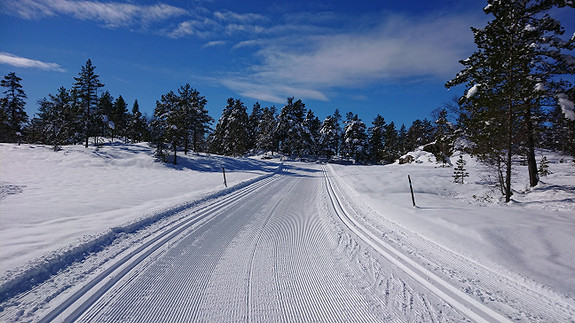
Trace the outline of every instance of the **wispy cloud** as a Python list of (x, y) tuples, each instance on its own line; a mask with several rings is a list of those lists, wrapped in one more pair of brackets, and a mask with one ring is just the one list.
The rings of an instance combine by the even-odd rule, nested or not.
[(212, 41), (208, 42), (201, 47), (205, 48), (218, 46), (222, 46), (226, 44), (226, 42), (221, 40), (217, 41)]
[(137, 25), (145, 26), (150, 23), (187, 15), (188, 11), (184, 9), (161, 3), (148, 6), (117, 2), (83, 1), (55, 0), (5, 0), (0, 8), (4, 12), (19, 16), (26, 19), (35, 19), (59, 15), (66, 15), (83, 20), (92, 20), (102, 23), (108, 27), (121, 27)]
[(41, 69), (62, 72), (66, 72), (59, 64), (53, 63), (49, 63), (31, 59), (17, 56), (9, 53), (0, 52), (0, 64), (5, 64), (17, 67), (26, 68), (37, 68)]
[(257, 52), (258, 62), (246, 70), (247, 75), (236, 80), (228, 78), (223, 83), (233, 90), (256, 99), (272, 98), (276, 99), (300, 94), (302, 98), (329, 100), (329, 94), (343, 87), (360, 87), (384, 81), (408, 80), (432, 78), (447, 79), (459, 69), (458, 60), (466, 55), (473, 44), (469, 26), (474, 23), (466, 16), (437, 16), (422, 18), (386, 15), (382, 18), (380, 23), (368, 29), (348, 31), (336, 31), (319, 35), (312, 33), (272, 39), (257, 43), (247, 42), (238, 43), (238, 47), (254, 44), (261, 46)]
[(178, 24), (176, 28), (167, 33), (167, 36), (173, 38), (179, 38), (191, 36), (195, 36), (201, 38), (207, 38), (217, 36), (224, 34), (230, 36), (241, 34), (248, 35), (263, 33), (267, 30), (265, 26), (269, 20), (263, 15), (251, 13), (241, 14), (225, 10), (227, 11), (216, 11), (209, 15), (198, 16), (182, 22)]

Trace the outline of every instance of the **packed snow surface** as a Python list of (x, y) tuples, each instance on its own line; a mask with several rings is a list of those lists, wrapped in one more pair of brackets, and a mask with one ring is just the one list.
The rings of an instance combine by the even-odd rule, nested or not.
[[(550, 172), (536, 188), (528, 189), (525, 167), (517, 161), (512, 204), (501, 203), (491, 170), (465, 154), (469, 176), (462, 185), (453, 183), (453, 168), (436, 164), (433, 155), (421, 151), (413, 152), (413, 164), (376, 166), (324, 164), (201, 155), (182, 156), (177, 166), (156, 162), (147, 144), (129, 145), (114, 143), (96, 149), (71, 146), (55, 153), (49, 146), (0, 144), (0, 318), (4, 321), (48, 321), (53, 320), (145, 322), (224, 321), (406, 321), (484, 321), (571, 322), (575, 316), (575, 165), (570, 157), (541, 150), (550, 162)], [(412, 207), (407, 174), (412, 179), (417, 207)], [(226, 169), (228, 188), (223, 187), (222, 167)]]

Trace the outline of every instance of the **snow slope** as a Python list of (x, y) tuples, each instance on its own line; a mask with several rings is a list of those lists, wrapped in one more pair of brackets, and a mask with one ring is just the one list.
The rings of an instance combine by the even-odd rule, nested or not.
[(273, 173), (278, 166), (277, 162), (254, 159), (235, 159), (217, 156), (193, 155), (179, 157), (179, 166), (165, 165), (156, 161), (152, 155), (152, 149), (145, 143), (130, 145), (115, 143), (98, 148), (78, 146), (68, 146), (56, 153), (49, 146), (0, 144), (0, 282), (13, 273), (34, 265), (35, 260), (43, 256), (48, 256), (57, 249), (68, 249), (105, 232), (111, 228), (135, 221), (175, 205), (203, 198), (224, 189), (222, 170), (225, 166), (228, 186), (232, 186), (265, 174)]
[[(541, 183), (531, 190), (525, 189), (528, 182), (526, 166), (516, 166), (515, 181), (512, 186), (516, 191), (509, 206), (499, 201), (500, 193), (486, 185), (493, 177), (490, 171), (469, 156), (465, 155), (470, 176), (464, 185), (453, 183), (453, 167), (442, 168), (436, 163), (432, 154), (419, 151), (413, 154), (417, 162), (412, 164), (377, 166), (351, 166), (335, 165), (331, 166), (342, 181), (348, 184), (348, 191), (358, 200), (364, 201), (374, 212), (370, 220), (375, 222), (389, 220), (410, 231), (458, 253), (521, 277), (543, 287), (571, 298), (575, 297), (575, 205), (575, 166), (571, 158), (548, 152), (543, 152), (550, 161), (550, 175), (541, 179)], [(407, 174), (412, 178), (417, 208), (412, 207)]]

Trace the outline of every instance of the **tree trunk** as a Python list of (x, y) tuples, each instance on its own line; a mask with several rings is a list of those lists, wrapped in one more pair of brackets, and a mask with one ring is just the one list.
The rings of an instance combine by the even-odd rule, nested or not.
[(174, 155), (174, 159), (173, 164), (176, 165), (177, 165), (177, 145), (175, 141), (173, 144)]
[(511, 194), (511, 186), (512, 154), (513, 127), (513, 104), (510, 99), (508, 110), (508, 125), (507, 148), (506, 172), (505, 187), (505, 202), (510, 202)]
[(530, 183), (530, 187), (533, 187), (537, 185), (539, 181), (537, 166), (535, 155), (534, 133), (530, 110), (530, 106), (528, 103), (525, 108), (525, 113), (524, 117), (525, 121), (525, 127), (527, 139), (527, 154), (528, 170)]

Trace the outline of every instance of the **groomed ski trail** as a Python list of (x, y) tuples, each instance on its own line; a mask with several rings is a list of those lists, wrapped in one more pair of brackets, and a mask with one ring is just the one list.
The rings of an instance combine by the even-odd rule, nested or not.
[[(126, 235), (121, 250), (97, 253), (83, 265), (98, 264), (89, 275), (77, 274), (79, 284), (61, 292), (57, 292), (35, 306), (26, 317), (16, 304), (33, 304), (26, 297), (37, 297), (50, 288), (51, 281), (10, 301), (17, 306), (3, 308), (5, 321), (76, 322), (381, 322), (438, 322), (467, 321), (484, 322), (533, 321), (569, 321), (573, 306), (540, 295), (521, 284), (400, 228), (371, 221), (360, 202), (348, 196), (351, 192), (328, 166), (293, 163), (285, 166), (280, 173), (255, 182), (216, 199), (182, 210), (177, 214), (137, 233)], [(75, 274), (70, 270), (59, 275)]]

